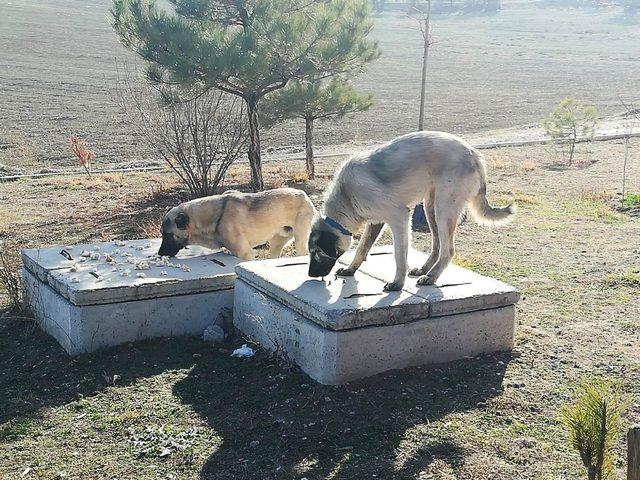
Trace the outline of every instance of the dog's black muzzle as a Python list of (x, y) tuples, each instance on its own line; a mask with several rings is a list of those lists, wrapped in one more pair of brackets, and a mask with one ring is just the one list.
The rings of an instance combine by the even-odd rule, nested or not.
[(310, 277), (325, 277), (330, 273), (334, 266), (337, 260), (337, 258), (326, 256), (320, 259), (314, 257), (316, 256), (311, 256), (309, 265), (309, 269), (308, 273)]
[(165, 256), (174, 257), (185, 245), (179, 245), (172, 236), (163, 236), (162, 242), (157, 255)]

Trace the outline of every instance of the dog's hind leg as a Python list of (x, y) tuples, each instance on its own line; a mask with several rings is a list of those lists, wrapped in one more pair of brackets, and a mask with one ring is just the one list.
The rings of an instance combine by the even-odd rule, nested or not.
[(356, 250), (354, 257), (349, 266), (345, 268), (341, 268), (336, 271), (336, 274), (342, 276), (352, 276), (365, 260), (371, 248), (377, 239), (385, 224), (383, 222), (378, 224), (368, 224), (366, 225)]
[(308, 244), (313, 216), (313, 211), (309, 215), (298, 215), (298, 217), (293, 228), (293, 236), (295, 240), (295, 244), (296, 254), (300, 256), (308, 254)]
[(288, 235), (281, 233), (279, 233), (273, 236), (269, 241), (269, 251), (268, 258), (277, 258), (281, 256), (282, 250), (287, 243), (292, 239), (292, 235)]
[(455, 234), (460, 216), (466, 204), (467, 200), (460, 192), (452, 191), (447, 191), (445, 194), (436, 193), (435, 214), (435, 220), (439, 242), (439, 255), (437, 260), (429, 270), (417, 280), (417, 285), (430, 285), (434, 284), (445, 269), (449, 264), (455, 253)]
[(440, 250), (440, 241), (435, 214), (435, 204), (433, 192), (432, 192), (427, 196), (425, 196), (423, 204), (429, 228), (432, 238), (432, 242), (431, 251), (427, 260), (421, 267), (412, 268), (408, 271), (409, 276), (421, 276), (426, 274), (435, 264), (439, 258)]
[(224, 245), (229, 249), (232, 254), (244, 260), (255, 260), (255, 252), (252, 247), (246, 239), (243, 239), (233, 244)]
[(411, 230), (410, 225), (410, 211), (405, 205), (399, 209), (397, 213), (389, 223), (393, 235), (394, 253), (396, 265), (396, 272), (393, 282), (387, 283), (384, 287), (384, 291), (398, 291), (402, 289), (405, 282), (407, 271), (407, 261)]

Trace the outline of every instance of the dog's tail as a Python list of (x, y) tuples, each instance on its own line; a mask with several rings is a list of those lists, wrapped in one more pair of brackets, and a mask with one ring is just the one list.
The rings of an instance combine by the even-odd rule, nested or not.
[(486, 176), (484, 166), (481, 156), (479, 159), (480, 169), (480, 187), (476, 196), (471, 199), (468, 206), (475, 220), (482, 225), (498, 225), (507, 223), (512, 220), (516, 212), (516, 207), (515, 202), (503, 207), (495, 207), (490, 204), (486, 196)]

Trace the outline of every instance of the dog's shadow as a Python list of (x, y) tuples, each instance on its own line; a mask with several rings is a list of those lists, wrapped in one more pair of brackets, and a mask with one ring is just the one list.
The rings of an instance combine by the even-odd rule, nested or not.
[[(431, 424), (453, 413), (480, 408), (502, 389), (502, 382), (511, 354), (504, 353), (438, 366), (413, 368), (389, 372), (343, 386), (324, 386), (316, 383), (294, 366), (261, 359), (242, 362), (226, 359), (220, 364), (198, 363), (186, 378), (174, 385), (174, 393), (202, 417), (223, 441), (201, 470), (201, 479), (217, 479), (362, 478), (402, 479), (413, 478), (426, 469), (447, 467), (454, 471), (462, 466), (467, 453), (455, 436), (440, 428), (430, 428)], [(315, 300), (322, 302), (353, 293), (356, 279), (346, 276), (342, 285), (331, 288), (319, 280), (307, 280), (299, 288), (298, 294), (313, 291)], [(401, 297), (406, 298), (406, 292), (380, 292), (384, 305)], [(433, 286), (435, 294), (440, 290)]]
[(450, 414), (480, 408), (492, 397), (498, 395), (510, 354), (500, 354), (429, 368), (420, 367), (391, 372), (343, 386), (333, 387), (319, 385), (294, 368), (282, 366), (272, 360), (251, 360), (223, 359), (222, 363), (199, 362), (186, 377), (174, 386), (174, 393), (202, 417), (221, 439), (220, 445), (201, 468), (200, 479), (211, 479), (368, 478), (400, 479), (414, 478), (423, 470), (445, 465), (454, 470), (462, 466), (467, 452), (457, 439), (444, 428), (429, 426)]
[(115, 372), (119, 375), (116, 386), (126, 386), (167, 371), (189, 370), (173, 387), (173, 394), (209, 425), (211, 436), (219, 437), (220, 443), (201, 468), (200, 475), (203, 479), (328, 478), (413, 478), (426, 468), (447, 465), (454, 470), (463, 464), (467, 453), (451, 431), (439, 424), (434, 429), (429, 426), (453, 413), (482, 408), (487, 401), (501, 392), (504, 373), (512, 355), (504, 353), (428, 368), (415, 368), (391, 372), (340, 387), (320, 386), (295, 367), (263, 352), (250, 359), (238, 359), (195, 338), (156, 340), (102, 350), (93, 354), (71, 359), (52, 339), (22, 320), (4, 320), (0, 321), (0, 387), (2, 391), (0, 425), (40, 416), (49, 408), (67, 404), (113, 386)]

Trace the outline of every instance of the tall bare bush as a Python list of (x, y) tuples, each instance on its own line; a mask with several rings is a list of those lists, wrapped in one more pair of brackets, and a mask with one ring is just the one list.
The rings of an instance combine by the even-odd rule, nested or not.
[(214, 89), (189, 98), (187, 92), (166, 88), (160, 90), (136, 81), (131, 75), (126, 75), (119, 83), (116, 93), (116, 100), (132, 128), (148, 145), (152, 150), (158, 153), (181, 180), (192, 198), (207, 196), (216, 193), (230, 166), (245, 152), (247, 143), (247, 124), (244, 104), (235, 97)]
[(19, 256), (19, 247), (15, 243), (4, 241), (0, 241), (0, 294), (4, 294), (8, 300), (9, 307), (17, 313), (22, 313), (25, 309), (23, 301), (22, 290), (22, 284), (20, 272), (21, 264)]

